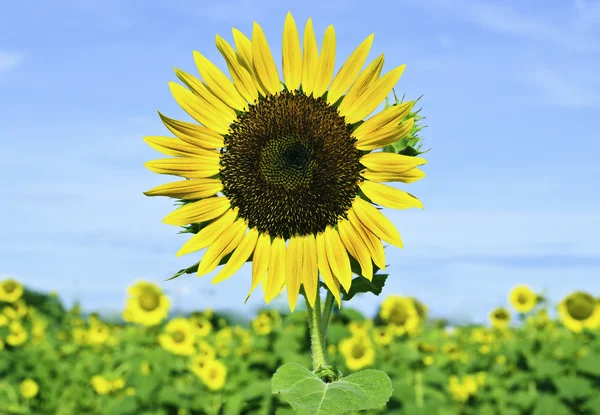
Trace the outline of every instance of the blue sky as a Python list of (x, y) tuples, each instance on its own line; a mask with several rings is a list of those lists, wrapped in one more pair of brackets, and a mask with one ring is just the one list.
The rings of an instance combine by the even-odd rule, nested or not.
[[(226, 69), (214, 43), (216, 33), (232, 42), (231, 27), (250, 35), (253, 20), (261, 24), (279, 63), (284, 16), (289, 9), (300, 27), (312, 16), (319, 42), (327, 25), (335, 25), (338, 42), (337, 67), (368, 34), (376, 33), (369, 60), (385, 52), (385, 71), (405, 62), (407, 67), (395, 90), (413, 99), (424, 93), (421, 103), (426, 119), (427, 179), (404, 187), (424, 202), (425, 210), (404, 211), (384, 210), (402, 234), (406, 248), (387, 247), (390, 276), (384, 292), (417, 296), (427, 304), (434, 314), (482, 320), (493, 306), (505, 305), (508, 291), (514, 284), (525, 283), (557, 300), (577, 288), (600, 295), (600, 213), (599, 182), (600, 80), (600, 2), (587, 0), (535, 2), (466, 0), (284, 2), (240, 0), (209, 5), (196, 1), (55, 1), (51, 3), (14, 1), (4, 6), (0, 21), (0, 183), (4, 196), (0, 208), (0, 276), (13, 276), (34, 289), (57, 290), (68, 304), (79, 297), (88, 309), (121, 309), (126, 286), (141, 278), (162, 283), (181, 309), (209, 306), (252, 313), (263, 302), (258, 294), (242, 306), (250, 281), (250, 264), (228, 281), (212, 287), (209, 277), (187, 276), (163, 283), (172, 273), (199, 260), (201, 253), (175, 258), (175, 253), (187, 238), (160, 221), (173, 209), (170, 200), (145, 197), (141, 192), (173, 179), (147, 171), (142, 163), (161, 156), (141, 141), (145, 135), (169, 135), (155, 111), (180, 119), (189, 119), (171, 97), (167, 82), (176, 80), (173, 67), (195, 73), (192, 51), (198, 49), (222, 69)], [(352, 302), (353, 306), (371, 314), (380, 301), (371, 295)]]

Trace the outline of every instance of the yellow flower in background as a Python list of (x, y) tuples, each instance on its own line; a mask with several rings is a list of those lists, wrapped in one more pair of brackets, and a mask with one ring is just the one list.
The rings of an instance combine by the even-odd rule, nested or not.
[(153, 326), (159, 324), (167, 318), (170, 306), (170, 302), (167, 296), (163, 294), (162, 289), (152, 282), (140, 281), (127, 289), (130, 297), (127, 301), (125, 310), (122, 317), (125, 321), (137, 323), (146, 326)]
[(214, 356), (210, 357), (205, 355), (195, 355), (191, 360), (189, 367), (194, 374), (200, 378), (202, 377), (202, 373), (208, 362), (215, 360)]
[(205, 337), (209, 335), (212, 331), (212, 323), (206, 317), (198, 315), (190, 316), (189, 320), (193, 325), (196, 336), (201, 337)]
[(4, 314), (0, 314), (0, 327), (3, 327), (8, 325), (10, 321), (8, 317)]
[(423, 364), (426, 366), (431, 366), (435, 361), (434, 357), (429, 355), (422, 357)]
[(30, 399), (34, 397), (38, 394), (39, 390), (39, 386), (34, 380), (30, 379), (24, 379), (20, 384), (20, 385), (19, 389), (22, 396), (27, 399)]
[(136, 391), (135, 388), (131, 387), (128, 387), (125, 391), (126, 396), (134, 396), (136, 395)]
[(22, 318), (26, 316), (28, 312), (28, 308), (24, 301), (22, 300), (17, 300), (13, 305), (13, 307), (16, 313), (18, 318)]
[(13, 279), (6, 279), (0, 282), (0, 302), (14, 303), (22, 297), (24, 291), (23, 287), (20, 283)]
[(338, 348), (341, 354), (344, 356), (346, 364), (349, 370), (356, 371), (369, 366), (373, 364), (375, 359), (375, 351), (369, 339), (364, 336), (352, 336), (352, 337), (341, 340)]
[(509, 295), (509, 301), (513, 308), (520, 313), (527, 313), (533, 309), (537, 303), (537, 295), (529, 286), (525, 285), (516, 285), (511, 291)]
[(143, 360), (140, 365), (140, 373), (141, 371), (142, 375), (147, 376), (151, 373), (151, 369), (150, 364), (147, 360)]
[(584, 329), (594, 330), (600, 327), (600, 305), (593, 296), (588, 293), (581, 291), (577, 291), (565, 297), (558, 307), (558, 315), (565, 327), (574, 332), (580, 332)]
[(159, 342), (162, 348), (174, 354), (187, 356), (192, 355), (195, 351), (195, 337), (193, 325), (187, 320), (183, 318), (174, 318), (165, 326), (164, 333), (159, 335)]
[(148, 162), (145, 166), (156, 173), (180, 176), (185, 180), (158, 186), (145, 193), (149, 196), (166, 196), (183, 200), (184, 204), (165, 218), (164, 223), (191, 229), (201, 223), (203, 227), (177, 251), (178, 256), (208, 248), (198, 267), (198, 277), (212, 272), (228, 254), (233, 253), (212, 282), (217, 283), (229, 278), (252, 256), (252, 281), (248, 296), (265, 280), (264, 300), (269, 303), (286, 287), (290, 309), (294, 311), (301, 285), (312, 307), (316, 298), (320, 275), (340, 304), (340, 285), (347, 292), (353, 279), (348, 254), (357, 259), (365, 278), (372, 279), (373, 263), (385, 270), (385, 256), (381, 240), (402, 248), (402, 241), (396, 228), (371, 202), (395, 209), (422, 208), (422, 203), (410, 194), (380, 182), (411, 183), (425, 176), (417, 167), (426, 163), (425, 159), (375, 150), (396, 142), (409, 135), (414, 126), (413, 101), (394, 105), (365, 120), (388, 96), (404, 71), (404, 64), (381, 76), (383, 54), (376, 58), (361, 72), (373, 40), (373, 34), (364, 40), (334, 77), (336, 40), (333, 25), (327, 28), (319, 55), (311, 18), (304, 29), (304, 55), (300, 50), (299, 34), (292, 15), (285, 18), (282, 57), (283, 85), (262, 28), (254, 22), (251, 40), (234, 28), (235, 48), (218, 35), (216, 44), (227, 64), (232, 81), (202, 54), (194, 51), (194, 58), (202, 80), (176, 68), (176, 75), (187, 88), (175, 83), (169, 84), (175, 100), (198, 124), (179, 121), (160, 114), (163, 123), (177, 138), (157, 136), (145, 137), (145, 141), (156, 150), (173, 157)]
[(387, 345), (391, 343), (394, 338), (394, 329), (389, 326), (381, 326), (373, 329), (373, 339), (376, 344), (383, 345)]
[(450, 376), (449, 381), (449, 390), (453, 396), (455, 400), (461, 402), (465, 402), (472, 396), (476, 393), (479, 385), (480, 380), (482, 383), (485, 379), (485, 376), (479, 375), (474, 376), (472, 375), (466, 375), (461, 379), (456, 376)]
[(79, 345), (83, 346), (88, 344), (88, 339), (89, 331), (83, 328), (79, 327), (73, 329), (72, 333), (74, 342)]
[(16, 309), (10, 306), (5, 306), (3, 309), (3, 314), (9, 319), (13, 320), (17, 320), (19, 317), (17, 313)]
[(112, 391), (116, 391), (124, 388), (125, 387), (125, 383), (124, 379), (120, 378), (118, 378), (114, 380), (109, 382), (111, 390)]
[(365, 320), (361, 322), (356, 321), (352, 321), (348, 323), (347, 327), (354, 336), (366, 336), (371, 328), (372, 326), (372, 321), (370, 320)]
[(9, 333), (6, 339), (6, 343), (14, 347), (21, 346), (27, 341), (28, 337), (28, 333), (24, 328), (19, 321), (12, 321), (9, 326)]
[(106, 395), (110, 393), (111, 391), (111, 383), (101, 375), (96, 375), (91, 378), (91, 382), (92, 386), (97, 394), (100, 395)]
[(98, 345), (103, 344), (107, 341), (110, 335), (110, 328), (105, 324), (101, 322), (92, 323), (87, 331), (87, 335), (86, 337), (88, 344)]
[(273, 322), (271, 318), (265, 313), (260, 313), (252, 322), (252, 326), (255, 332), (260, 335), (266, 335), (271, 333), (273, 329)]
[(396, 334), (400, 334), (407, 333), (411, 334), (417, 331), (421, 323), (420, 319), (413, 300), (408, 297), (390, 295), (382, 302), (379, 314), (382, 320), (394, 327)]
[(504, 355), (498, 355), (496, 358), (496, 364), (499, 365), (505, 365), (507, 361), (507, 357)]
[(493, 310), (492, 311), (489, 316), (492, 327), (499, 329), (503, 329), (507, 328), (510, 323), (511, 317), (510, 312), (506, 308), (502, 307), (498, 307)]
[(210, 391), (217, 391), (222, 389), (226, 382), (227, 376), (227, 367), (222, 361), (218, 360), (210, 360), (205, 363), (204, 366), (199, 375), (200, 378)]
[(197, 355), (207, 359), (211, 360), (215, 359), (216, 355), (216, 351), (215, 348), (205, 341), (200, 341), (199, 340), (198, 345)]

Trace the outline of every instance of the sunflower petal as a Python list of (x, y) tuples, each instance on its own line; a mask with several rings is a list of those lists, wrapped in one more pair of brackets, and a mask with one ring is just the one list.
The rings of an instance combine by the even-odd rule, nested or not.
[(223, 231), (214, 241), (209, 247), (203, 256), (199, 264), (197, 272), (197, 278), (213, 271), (219, 264), (222, 258), (237, 248), (244, 236), (247, 226), (246, 220), (238, 219), (230, 226)]
[(159, 115), (164, 125), (175, 135), (189, 144), (207, 149), (223, 148), (223, 137), (219, 134), (203, 126), (198, 125), (176, 120), (165, 116), (159, 112)]
[(253, 76), (253, 81), (259, 93), (264, 96), (268, 95), (268, 91), (259, 80), (257, 73), (253, 65), (252, 46), (252, 42), (241, 32), (234, 28), (232, 29), (234, 40), (238, 54), (239, 61), (249, 72)]
[(177, 257), (206, 248), (211, 245), (218, 236), (226, 229), (232, 225), (236, 218), (239, 210), (235, 208), (227, 211), (220, 217), (202, 229), (185, 243), (176, 254)]
[(275, 237), (272, 243), (271, 252), (271, 257), (267, 276), (267, 280), (265, 290), (265, 301), (268, 305), (280, 292), (285, 283), (286, 278), (285, 274), (286, 268), (286, 257), (287, 251), (284, 239), (281, 237)]
[(255, 249), (259, 234), (256, 228), (252, 228), (244, 237), (228, 261), (216, 276), (212, 280), (212, 284), (216, 284), (229, 278), (245, 263)]
[(371, 257), (365, 244), (359, 236), (357, 235), (349, 221), (345, 220), (340, 220), (338, 223), (338, 230), (341, 240), (348, 251), (359, 263), (361, 267), (361, 274), (370, 281), (372, 280), (373, 270)]
[(383, 67), (384, 59), (384, 55), (382, 54), (368, 65), (352, 85), (348, 92), (343, 99), (338, 109), (341, 116), (344, 116), (361, 97), (373, 82), (378, 79)]
[(158, 136), (147, 136), (142, 138), (152, 148), (164, 154), (177, 157), (179, 156), (186, 157), (194, 157), (195, 155), (210, 156), (218, 153), (186, 143), (186, 142), (178, 138)]
[(385, 207), (398, 209), (419, 208), (423, 209), (423, 205), (421, 201), (409, 193), (383, 184), (368, 181), (364, 181), (359, 184), (360, 188), (366, 196), (374, 202)]
[(368, 119), (353, 131), (353, 136), (357, 139), (359, 143), (363, 140), (368, 139), (370, 135), (383, 128), (398, 125), (410, 112), (414, 105), (414, 101), (409, 101), (401, 104), (392, 106), (384, 110)]
[(210, 92), (230, 107), (239, 110), (244, 110), (247, 106), (247, 102), (239, 93), (232, 82), (209, 60), (200, 53), (196, 51), (193, 51), (194, 60), (200, 74), (204, 80)]
[(213, 196), (221, 191), (223, 187), (221, 180), (217, 179), (202, 178), (202, 179), (185, 180), (176, 182), (169, 183), (157, 186), (143, 193), (147, 196), (166, 196), (174, 198), (186, 200), (193, 199), (202, 199)]
[(328, 262), (334, 275), (339, 281), (347, 293), (350, 288), (352, 277), (350, 262), (347, 252), (339, 236), (338, 231), (328, 225), (324, 233), (326, 251)]
[(301, 237), (292, 236), (289, 241), (287, 254), (286, 257), (286, 285), (290, 309), (293, 313), (297, 302), (302, 276), (302, 241)]
[[(317, 254), (317, 259), (318, 269), (325, 284), (334, 296), (339, 307), (341, 306), (340, 289), (340, 282), (334, 277), (330, 266), (328, 262), (325, 245), (324, 234), (322, 233), (318, 233), (315, 238), (315, 242)], [(314, 307), (314, 302), (310, 305)]]
[(373, 112), (389, 94), (394, 86), (400, 78), (405, 68), (405, 65), (401, 65), (380, 78), (371, 84), (366, 90), (353, 104), (347, 111), (345, 118), (346, 122), (352, 124), (361, 120)]
[(231, 206), (229, 199), (225, 197), (212, 197), (195, 202), (186, 204), (172, 212), (164, 218), (163, 223), (178, 226), (182, 226), (188, 224), (206, 222), (214, 219), (225, 213)]
[(350, 87), (359, 73), (366, 59), (371, 47), (374, 38), (374, 34), (371, 34), (361, 43), (345, 62), (336, 75), (329, 89), (327, 97), (327, 104), (334, 104)]
[(310, 234), (302, 238), (303, 251), (302, 252), (303, 261), (302, 266), (302, 283), (310, 305), (314, 306), (315, 301), (319, 291), (318, 288), (319, 278), (318, 273), (317, 254), (317, 250), (314, 236)]
[(214, 106), (210, 104), (207, 100), (191, 92), (182, 86), (173, 82), (169, 82), (170, 89), (176, 101), (190, 116), (203, 125), (220, 134), (227, 134), (229, 130), (229, 125), (235, 118), (235, 113), (231, 110), (233, 114), (230, 118), (216, 110)]
[(216, 158), (212, 156), (197, 156), (193, 158), (171, 158), (152, 160), (145, 163), (144, 166), (155, 173), (174, 175), (189, 178), (205, 178), (213, 176), (219, 173), (219, 163), (218, 154), (216, 154)]
[(318, 47), (312, 23), (312, 19), (309, 18), (305, 26), (303, 44), (302, 76), (302, 90), (306, 95), (310, 95), (313, 91), (315, 78), (318, 62)]
[(302, 78), (302, 57), (300, 48), (299, 35), (295, 22), (290, 12), (288, 12), (285, 19), (284, 28), (282, 48), (282, 70), (285, 84), (290, 91), (298, 88)]
[(230, 74), (239, 93), (249, 102), (254, 102), (258, 97), (258, 91), (255, 85), (253, 76), (249, 70), (241, 63), (239, 58), (232, 46), (227, 43), (224, 39), (217, 35), (216, 40), (217, 48), (226, 61)]
[(349, 221), (357, 235), (359, 236), (367, 248), (372, 259), (379, 269), (385, 270), (386, 266), (385, 261), (385, 253), (382, 245), (380, 239), (367, 228), (360, 221), (352, 209), (347, 212)]
[(363, 151), (367, 151), (383, 147), (389, 144), (391, 144), (407, 136), (413, 127), (414, 123), (414, 118), (409, 118), (398, 126), (387, 127), (379, 130), (370, 135), (369, 137), (356, 144), (357, 149)]
[(364, 178), (371, 181), (376, 182), (395, 182), (412, 183), (417, 181), (425, 177), (425, 173), (417, 168), (413, 168), (405, 171), (388, 171), (384, 172), (374, 171), (367, 169), (361, 173)]
[(361, 223), (379, 238), (387, 242), (400, 248), (404, 247), (399, 233), (391, 221), (382, 213), (369, 203), (359, 197), (355, 197), (352, 209), (356, 214)]
[(255, 22), (253, 23), (252, 46), (252, 62), (259, 81), (271, 95), (274, 95), (280, 91), (280, 81), (276, 66), (265, 36), (263, 31), (259, 24)]
[(362, 156), (360, 159), (360, 163), (367, 168), (374, 171), (388, 172), (405, 171), (421, 165), (428, 164), (425, 159), (418, 157), (414, 157), (388, 152), (373, 152)]
[(247, 301), (251, 294), (258, 285), (258, 284), (262, 282), (269, 267), (271, 254), (271, 240), (269, 234), (261, 233), (258, 237), (256, 247), (254, 251), (252, 263), (252, 280), (251, 287), (245, 301)]
[(336, 39), (333, 25), (330, 25), (326, 30), (324, 35), (322, 49), (319, 58), (314, 81), (313, 96), (316, 97), (321, 97), (326, 91), (332, 79), (335, 64), (336, 46)]

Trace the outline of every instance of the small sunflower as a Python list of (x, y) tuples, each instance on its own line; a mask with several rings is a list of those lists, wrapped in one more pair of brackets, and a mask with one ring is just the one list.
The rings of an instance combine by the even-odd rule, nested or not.
[(352, 336), (352, 337), (341, 340), (339, 344), (339, 350), (344, 357), (348, 369), (352, 371), (356, 371), (369, 366), (373, 364), (375, 359), (375, 351), (371, 342), (366, 336)]
[(265, 313), (260, 313), (252, 322), (252, 326), (255, 332), (259, 335), (267, 335), (271, 333), (273, 329), (273, 322), (271, 318)]
[(594, 297), (588, 293), (580, 291), (576, 291), (565, 298), (558, 306), (558, 314), (563, 324), (570, 330), (574, 332), (580, 332), (584, 329), (594, 330), (600, 327), (600, 305)]
[(218, 35), (215, 44), (227, 63), (232, 81), (202, 54), (194, 52), (196, 65), (203, 80), (177, 69), (175, 74), (187, 88), (173, 82), (169, 85), (177, 103), (200, 125), (176, 120), (159, 114), (164, 124), (176, 138), (158, 136), (144, 137), (151, 147), (171, 157), (147, 162), (145, 166), (156, 173), (180, 176), (185, 180), (158, 186), (144, 193), (148, 196), (165, 196), (182, 200), (183, 205), (166, 217), (163, 223), (187, 227), (187, 232), (196, 234), (178, 251), (177, 256), (208, 248), (198, 265), (197, 276), (212, 272), (219, 265), (225, 265), (212, 280), (217, 283), (229, 278), (248, 260), (252, 261), (252, 279), (248, 297), (261, 282), (265, 282), (265, 300), (268, 304), (286, 287), (290, 309), (294, 310), (302, 285), (310, 305), (314, 306), (319, 284), (319, 274), (340, 305), (340, 286), (348, 292), (352, 278), (349, 254), (359, 263), (364, 277), (371, 280), (374, 262), (379, 269), (385, 269), (385, 256), (381, 240), (402, 248), (402, 241), (396, 228), (373, 204), (399, 209), (422, 208), (422, 203), (412, 195), (380, 182), (414, 182), (425, 176), (417, 167), (426, 163), (424, 159), (386, 151), (373, 151), (398, 142), (414, 132), (413, 101), (398, 103), (365, 120), (388, 96), (404, 71), (404, 64), (381, 76), (383, 53), (361, 71), (373, 41), (373, 35), (366, 37), (334, 77), (336, 40), (333, 25), (327, 28), (320, 54), (310, 18), (306, 24), (302, 52), (297, 27), (290, 12), (284, 22), (282, 64), (283, 84), (261, 26), (254, 22), (251, 40), (237, 30), (233, 30), (235, 48)]
[(373, 328), (373, 339), (376, 344), (383, 345), (387, 345), (391, 343), (394, 337), (394, 329), (389, 326), (381, 326)]
[(493, 310), (489, 315), (490, 321), (493, 327), (499, 329), (503, 329), (507, 328), (510, 323), (511, 318), (511, 314), (506, 308), (502, 307), (498, 307)]
[(210, 391), (216, 391), (221, 390), (224, 386), (226, 382), (227, 376), (227, 367), (222, 361), (218, 360), (211, 360), (206, 363), (200, 373), (200, 378)]
[(24, 291), (23, 287), (20, 283), (13, 279), (6, 279), (0, 282), (0, 301), (10, 303), (14, 303), (22, 297)]
[(141, 281), (127, 289), (130, 296), (127, 301), (125, 309), (123, 313), (123, 320), (136, 323), (146, 326), (152, 326), (157, 325), (167, 318), (170, 306), (170, 302), (167, 296), (163, 294), (162, 289), (155, 284), (149, 282)]
[(91, 378), (90, 382), (93, 388), (98, 395), (106, 395), (110, 393), (112, 389), (111, 386), (111, 382), (104, 378), (104, 377), (100, 375), (96, 375)]
[(191, 360), (189, 367), (192, 372), (197, 376), (200, 378), (202, 377), (202, 373), (206, 366), (208, 362), (209, 362), (215, 359), (212, 357), (208, 357), (204, 355), (195, 355)]
[(203, 316), (199, 315), (194, 315), (189, 318), (189, 322), (190, 321), (194, 327), (195, 332), (198, 337), (205, 337), (209, 335), (212, 331), (212, 324), (209, 319)]
[(20, 384), (20, 392), (23, 397), (27, 399), (30, 399), (34, 397), (38, 394), (39, 390), (39, 385), (34, 380), (30, 379), (24, 379)]
[(529, 286), (525, 285), (516, 285), (511, 291), (509, 295), (509, 301), (513, 308), (520, 313), (527, 313), (533, 309), (537, 303), (537, 295)]
[(413, 333), (417, 331), (421, 323), (418, 312), (414, 304), (413, 298), (391, 295), (382, 302), (379, 314), (382, 320), (395, 329), (396, 334), (400, 335), (406, 333)]
[(24, 344), (28, 338), (28, 332), (24, 328), (19, 321), (12, 321), (9, 326), (9, 333), (6, 339), (6, 343), (14, 347), (20, 346)]
[(194, 354), (195, 350), (195, 334), (193, 325), (187, 320), (183, 318), (174, 318), (165, 326), (164, 333), (159, 335), (159, 342), (162, 348), (174, 354), (179, 355), (188, 356)]
[(203, 340), (202, 340), (198, 342), (197, 352), (197, 356), (210, 360), (214, 360), (216, 357), (216, 351), (214, 347), (212, 346), (207, 342)]
[(101, 322), (90, 324), (87, 334), (86, 338), (88, 343), (96, 345), (104, 344), (108, 339), (110, 335), (110, 328), (105, 324)]

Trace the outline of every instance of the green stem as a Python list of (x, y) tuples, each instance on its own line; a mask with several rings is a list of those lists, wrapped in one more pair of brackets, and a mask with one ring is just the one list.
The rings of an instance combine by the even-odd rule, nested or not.
[(305, 296), (308, 313), (308, 318), (309, 330), (311, 341), (311, 349), (313, 364), (313, 372), (326, 365), (323, 333), (322, 326), (320, 300), (320, 296), (317, 292), (314, 307), (311, 307), (307, 297)]
[(334, 297), (331, 291), (327, 290), (327, 294), (323, 309), (322, 319), (323, 335), (324, 342), (323, 347), (326, 348), (326, 339), (330, 318), (334, 303)]

